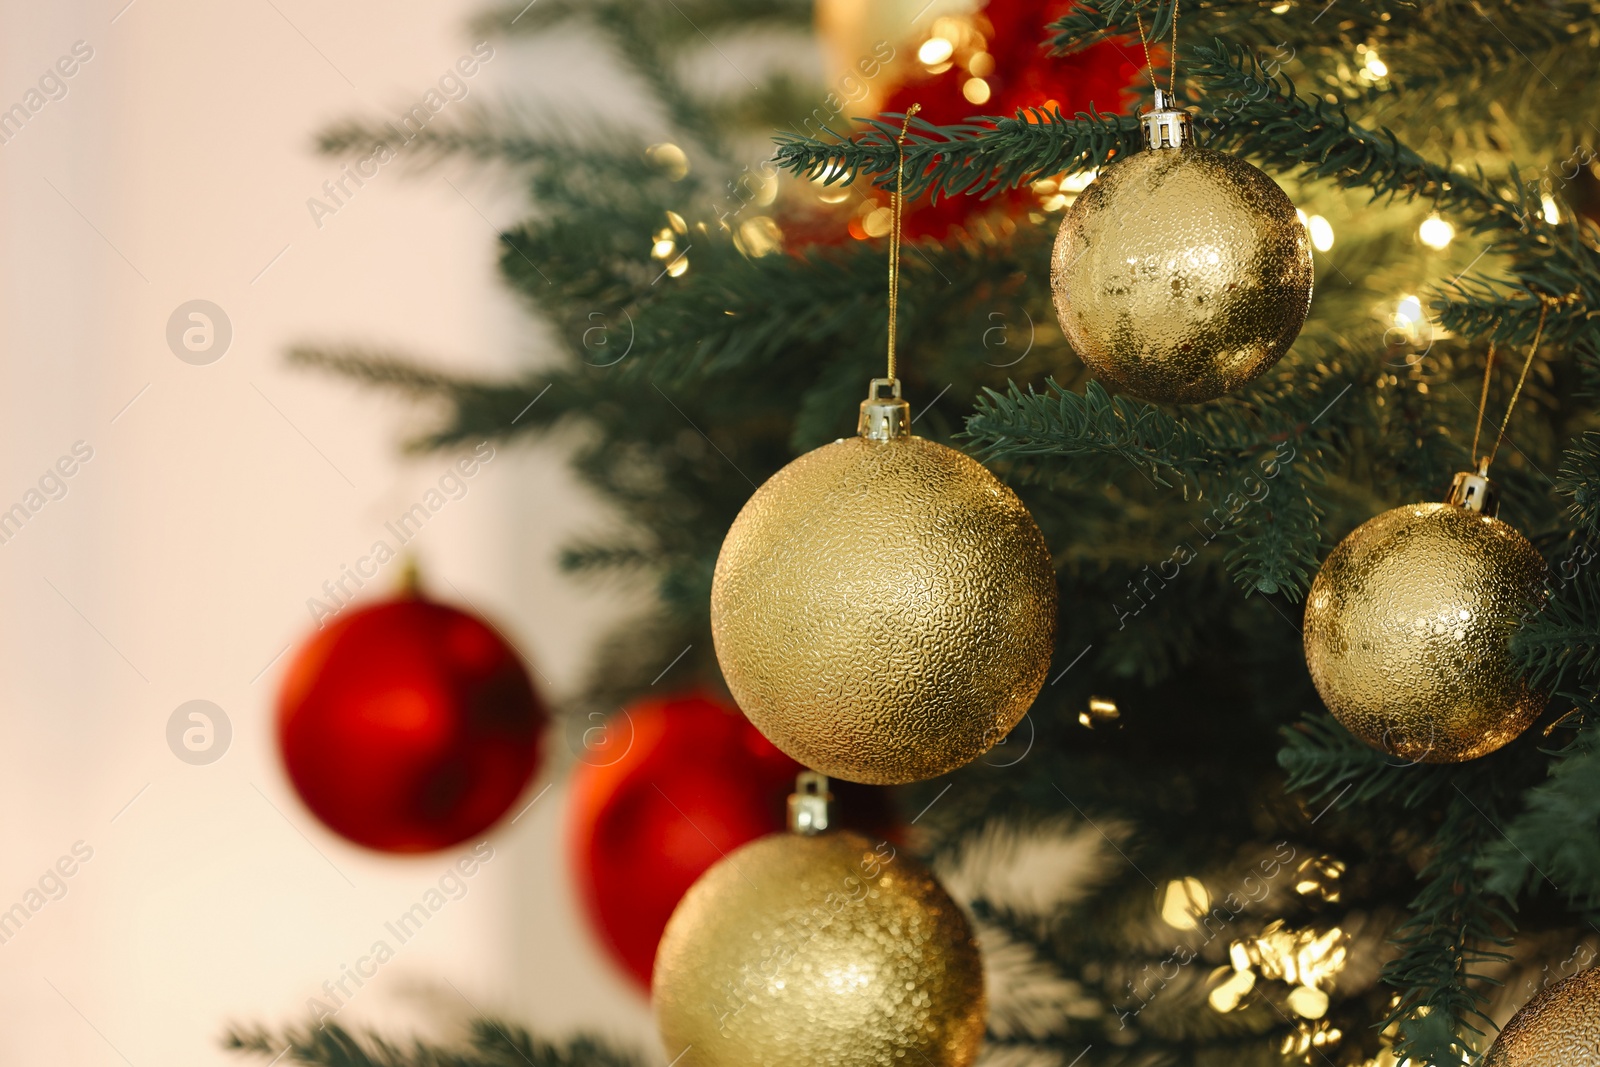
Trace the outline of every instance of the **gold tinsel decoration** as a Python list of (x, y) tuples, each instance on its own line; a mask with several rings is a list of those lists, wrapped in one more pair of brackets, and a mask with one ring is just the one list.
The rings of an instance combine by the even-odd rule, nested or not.
[(1307, 234), (1291, 201), (1268, 175), (1241, 159), (1193, 145), (1188, 113), (1167, 107), (1158, 89), (1156, 108), (1143, 116), (1146, 148), (1110, 164), (1073, 202), (1062, 222), (1054, 248), (1051, 283), (1060, 324), (1072, 347), (1099, 378), (1139, 398), (1164, 403), (1198, 403), (1235, 391), (1268, 369), (1286, 352), (1304, 324), (1312, 295), (1313, 265)]
[(1515, 739), (1539, 716), (1547, 696), (1528, 687), (1511, 656), (1511, 633), (1540, 602), (1545, 564), (1536, 549), (1517, 530), (1488, 514), (1453, 503), (1425, 503), (1392, 509), (1359, 526), (1329, 556), (1312, 584), (1304, 619), (1304, 647), (1313, 682), (1332, 714), (1363, 742), (1405, 760), (1430, 763), (1459, 762), (1484, 756)]
[(666, 1055), (682, 1067), (963, 1067), (975, 1061), (985, 1028), (986, 1006), (981, 958), (966, 917), (925, 868), (888, 846), (847, 831), (818, 835), (776, 834), (746, 845), (716, 864), (690, 889), (667, 925), (654, 963), (653, 1000)]
[(1600, 1067), (1600, 968), (1585, 971), (1549, 987), (1519, 1010), (1500, 1033), (1484, 1062), (1484, 1067)]

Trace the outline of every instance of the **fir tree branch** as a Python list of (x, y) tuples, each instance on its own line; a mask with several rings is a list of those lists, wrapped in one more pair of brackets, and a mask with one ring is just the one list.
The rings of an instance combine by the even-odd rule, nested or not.
[(523, 1028), (484, 1018), (472, 1020), (467, 1040), (459, 1046), (445, 1046), (417, 1040), (408, 1045), (393, 1044), (374, 1033), (357, 1034), (330, 1020), (319, 1027), (314, 1022), (276, 1032), (262, 1027), (233, 1028), (224, 1036), (223, 1047), (246, 1054), (307, 1067), (640, 1067), (640, 1061), (590, 1037), (576, 1037), (562, 1046), (536, 1039)]
[(1556, 482), (1558, 492), (1569, 498), (1566, 512), (1579, 533), (1589, 542), (1600, 541), (1600, 431), (1590, 430), (1578, 437), (1565, 451)]
[[(813, 5), (811, 0), (765, 0), (761, 5), (752, 5), (746, 0), (673, 0), (672, 6), (681, 17), (676, 20), (659, 18), (657, 25), (666, 36), (666, 43), (677, 46), (685, 42), (700, 43), (703, 35), (764, 28), (809, 29), (813, 23)], [(590, 0), (540, 0), (537, 4), (515, 1), (480, 15), (471, 23), (477, 32), (511, 35), (539, 33), (571, 19), (586, 17), (596, 5)], [(645, 9), (654, 15), (665, 15), (661, 0), (635, 0), (634, 10)]]
[(1587, 545), (1565, 556), (1548, 576), (1545, 602), (1513, 635), (1513, 650), (1527, 674), (1529, 684), (1549, 693), (1564, 686), (1600, 683), (1600, 576), (1595, 549)]
[(1489, 980), (1474, 967), (1511, 958), (1494, 949), (1511, 943), (1503, 932), (1514, 928), (1510, 915), (1492, 901), (1476, 864), (1483, 848), (1499, 837), (1494, 803), (1473, 776), (1486, 785), (1487, 775), (1453, 774), (1453, 795), (1446, 804), (1442, 822), (1430, 845), (1430, 859), (1419, 874), (1424, 886), (1410, 904), (1411, 916), (1397, 928), (1392, 942), (1402, 951), (1383, 968), (1382, 979), (1400, 990), (1399, 1002), (1379, 1028), (1398, 1023), (1395, 1057), (1440, 1065), (1468, 1062), (1474, 1050), (1465, 1033), (1482, 1034), (1475, 1022), (1493, 1023), (1483, 1011), (1488, 999), (1482, 987)]
[(1516, 222), (1494, 236), (1488, 250), (1505, 258), (1513, 283), (1501, 278), (1470, 276), (1442, 287), (1442, 299), (1436, 303), (1442, 324), (1449, 330), (1510, 346), (1530, 345), (1539, 328), (1542, 306), (1549, 305), (1544, 318), (1543, 343), (1552, 347), (1571, 345), (1586, 362), (1596, 354), (1597, 333), (1590, 310), (1600, 299), (1600, 253), (1576, 223), (1553, 224), (1544, 220), (1536, 183), (1530, 188), (1512, 168), (1512, 193), (1502, 202), (1506, 212), (1500, 217)]
[[(1281, 593), (1297, 601), (1320, 563), (1322, 506), (1316, 501), (1307, 477), (1296, 465), (1301, 451), (1327, 458), (1324, 443), (1305, 432), (1330, 406), (1305, 389), (1252, 396), (1249, 406), (1217, 406), (1180, 417), (1128, 397), (1110, 397), (1097, 382), (1090, 381), (1081, 396), (1051, 381), (1044, 392), (1011, 384), (1006, 393), (988, 390), (979, 398), (964, 434), (984, 459), (1007, 463), (1026, 477), (1041, 478), (1055, 471), (1054, 459), (1073, 458), (1071, 485), (1119, 475), (1124, 460), (1143, 473), (1153, 486), (1169, 486), (1166, 475), (1172, 474), (1209, 512), (1189, 525), (1208, 543), (1225, 534), (1232, 542), (1226, 557), (1230, 575), (1248, 592)], [(1347, 390), (1336, 392), (1335, 403)]]
[(375, 145), (385, 145), (416, 165), (434, 165), (455, 157), (520, 166), (535, 166), (580, 173), (593, 182), (590, 189), (611, 188), (617, 182), (646, 179), (653, 170), (644, 159), (645, 143), (637, 133), (600, 119), (585, 120), (586, 131), (579, 133), (564, 122), (531, 118), (510, 107), (466, 106), (447, 121), (435, 121), (417, 130), (364, 120), (344, 120), (324, 128), (317, 136), (317, 149), (324, 154), (355, 156), (370, 154)]
[[(1374, 196), (1424, 197), (1472, 211), (1479, 221), (1516, 229), (1522, 223), (1515, 206), (1483, 190), (1468, 177), (1428, 161), (1404, 145), (1389, 130), (1368, 130), (1352, 121), (1343, 106), (1300, 94), (1285, 73), (1269, 73), (1254, 52), (1220, 41), (1193, 49), (1196, 61), (1189, 73), (1227, 103), (1229, 119), (1212, 127), (1211, 146), (1226, 149), (1347, 188), (1367, 189)], [(944, 127), (914, 121), (915, 140), (908, 138), (906, 156), (908, 191), (989, 196), (1046, 175), (1102, 167), (1118, 153), (1139, 149), (1136, 121), (1130, 117), (1082, 115), (1070, 121), (1059, 114), (1033, 111), (1013, 119), (983, 118)], [(780, 134), (776, 161), (781, 168), (830, 182), (849, 182), (862, 175), (877, 176), (877, 185), (887, 186), (898, 162), (893, 138), (898, 129), (891, 117), (869, 121), (869, 132), (839, 143)]]
[(614, 573), (620, 570), (630, 570), (652, 566), (657, 562), (660, 553), (654, 548), (633, 543), (612, 543), (590, 540), (581, 544), (563, 548), (559, 561), (561, 568), (569, 572), (599, 572)]
[(1292, 466), (1286, 463), (1271, 483), (1261, 482), (1268, 492), (1253, 509), (1245, 511), (1237, 533), (1237, 542), (1227, 551), (1228, 570), (1247, 593), (1282, 594), (1297, 602), (1308, 587), (1321, 562), (1321, 522), (1324, 510), (1312, 497), (1310, 488)]
[(966, 422), (965, 436), (978, 443), (977, 456), (988, 461), (1013, 461), (1049, 457), (1108, 457), (1126, 461), (1161, 485), (1169, 485), (1163, 474), (1172, 473), (1183, 484), (1192, 484), (1197, 474), (1215, 461), (1206, 440), (1186, 422), (1144, 402), (1109, 395), (1097, 382), (1090, 381), (1081, 396), (1049, 379), (1043, 393), (1011, 383), (1005, 393), (986, 388)]
[[(1378, 47), (1408, 88), (1466, 70), (1475, 73), (1531, 63), (1528, 57), (1593, 34), (1598, 24), (1596, 5), (1587, 0), (1555, 1), (1524, 12), (1513, 6), (1489, 7), (1473, 0), (1373, 0), (1336, 8), (1324, 0), (1283, 4), (1275, 0), (1184, 0), (1180, 16), (1180, 55), (1184, 37), (1218, 37), (1240, 45), (1263, 47), (1290, 46), (1303, 57), (1350, 59), (1358, 45)], [(1153, 45), (1168, 40), (1175, 0), (1097, 0), (1078, 4), (1049, 26), (1049, 44), (1058, 53), (1071, 54), (1108, 40), (1138, 47), (1137, 10)], [(1451, 47), (1438, 47), (1446, 39)]]
[(1331, 805), (1348, 809), (1397, 804), (1406, 809), (1442, 806), (1442, 819), (1429, 846), (1429, 860), (1417, 877), (1425, 884), (1409, 904), (1410, 915), (1396, 930), (1392, 941), (1402, 951), (1384, 967), (1383, 979), (1400, 990), (1399, 1002), (1379, 1028), (1399, 1024), (1396, 1055), (1431, 1064), (1460, 1063), (1469, 1049), (1464, 1034), (1480, 1032), (1472, 1020), (1488, 1021), (1481, 1011), (1487, 999), (1481, 987), (1488, 980), (1473, 968), (1507, 958), (1495, 949), (1510, 943), (1504, 933), (1514, 927), (1506, 910), (1491, 899), (1478, 864), (1488, 848), (1501, 838), (1498, 798), (1503, 787), (1498, 767), (1484, 763), (1461, 766), (1407, 765), (1363, 745), (1326, 714), (1318, 714), (1289, 729), (1278, 761), (1289, 773), (1288, 789), (1309, 792), (1314, 806), (1332, 795)]
[[(1098, 0), (1076, 3), (1068, 13), (1049, 25), (1048, 45), (1058, 54), (1073, 54), (1106, 42), (1131, 43), (1137, 45), (1139, 30), (1135, 15), (1142, 17), (1146, 36), (1158, 44), (1168, 39), (1174, 15), (1175, 0)], [(1189, 25), (1209, 14), (1206, 4), (1190, 2), (1185, 13), (1185, 24)], [(1208, 32), (1218, 33), (1208, 25)]]
[[(1133, 117), (1089, 113), (1068, 120), (1059, 113), (1031, 109), (1011, 117), (981, 117), (942, 127), (914, 117), (905, 146), (905, 193), (914, 198), (930, 192), (934, 199), (968, 193), (988, 197), (1033, 180), (1064, 171), (1079, 171), (1104, 167), (1114, 156), (1140, 148), (1139, 126)], [(779, 132), (775, 162), (780, 168), (829, 184), (849, 184), (861, 176), (876, 176), (878, 187), (891, 188), (898, 159), (896, 141), (902, 116), (860, 120), (869, 131), (847, 140), (831, 141)]]
[(492, 383), (459, 377), (428, 369), (404, 357), (358, 348), (324, 349), (296, 345), (289, 353), (290, 362), (331, 372), (419, 400), (444, 399), (453, 409), (449, 425), (413, 438), (406, 446), (409, 451), (429, 451), (465, 442), (545, 430), (575, 412), (584, 410), (596, 393), (581, 377), (559, 372), (542, 381), (519, 383)]
[[(1525, 793), (1523, 810), (1505, 826), (1503, 839), (1489, 844), (1477, 861), (1488, 889), (1510, 901), (1531, 894), (1548, 882), (1576, 912), (1600, 912), (1600, 853), (1593, 844), (1600, 831), (1600, 718), (1586, 725), (1552, 762), (1548, 779)], [(1593, 707), (1592, 691), (1584, 699)]]
[(1343, 728), (1330, 714), (1320, 710), (1281, 732), (1285, 742), (1277, 761), (1287, 773), (1286, 791), (1306, 793), (1313, 806), (1325, 801), (1340, 809), (1368, 806), (1380, 800), (1411, 810), (1430, 804), (1450, 791), (1452, 780), (1446, 767), (1408, 764), (1364, 744)]
[(1298, 170), (1306, 177), (1331, 181), (1343, 188), (1368, 190), (1374, 199), (1383, 196), (1423, 197), (1496, 217), (1504, 223), (1512, 213), (1505, 203), (1485, 192), (1467, 176), (1427, 160), (1406, 146), (1388, 129), (1369, 130), (1351, 120), (1345, 106), (1329, 104), (1323, 97), (1303, 95), (1280, 68), (1271, 73), (1254, 51), (1218, 40), (1192, 49), (1199, 65), (1194, 75), (1207, 83), (1208, 91), (1224, 100), (1223, 108), (1232, 111), (1224, 121), (1208, 120), (1213, 147), (1226, 148), (1283, 170)]

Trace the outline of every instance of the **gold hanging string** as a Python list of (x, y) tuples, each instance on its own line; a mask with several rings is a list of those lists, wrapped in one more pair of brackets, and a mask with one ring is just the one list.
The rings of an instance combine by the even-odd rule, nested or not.
[[(1177, 60), (1177, 37), (1179, 6), (1178, 0), (1174, 0), (1172, 19), (1169, 71), (1169, 98), (1175, 98), (1175, 83)], [(1149, 44), (1139, 8), (1135, 6), (1135, 15), (1146, 62), (1147, 73), (1150, 78), (1153, 90), (1159, 91), (1150, 54)]]
[(1135, 8), (1136, 21), (1139, 31), (1140, 41), (1143, 48), (1146, 61), (1146, 69), (1154, 91), (1160, 91), (1155, 78), (1152, 60), (1150, 54), (1148, 41), (1142, 19), (1142, 15), (1137, 6)]
[(889, 273), (889, 306), (886, 377), (891, 381), (896, 380), (897, 364), (896, 345), (901, 237), (903, 213), (905, 153), (904, 146), (911, 120), (920, 110), (920, 104), (913, 103), (905, 113), (903, 125), (897, 140), (896, 188), (892, 198), (892, 222), (890, 234)]
[(1175, 99), (1175, 88), (1176, 68), (1178, 59), (1177, 44), (1177, 38), (1179, 7), (1179, 0), (1174, 0), (1174, 8), (1172, 18), (1172, 25), (1169, 66), (1169, 99)]
[(1513, 409), (1519, 398), (1533, 361), (1537, 353), (1545, 326), (1550, 304), (1548, 298), (1540, 297), (1541, 309), (1538, 324), (1528, 355), (1520, 374), (1500, 427), (1495, 443), (1488, 456), (1484, 459), (1481, 470), (1486, 473), (1493, 461), (1506, 432)]
[(1479, 461), (1478, 447), (1485, 413), (1496, 351), (1495, 342), (1491, 340), (1488, 349), (1473, 440), (1470, 455), (1474, 464)]

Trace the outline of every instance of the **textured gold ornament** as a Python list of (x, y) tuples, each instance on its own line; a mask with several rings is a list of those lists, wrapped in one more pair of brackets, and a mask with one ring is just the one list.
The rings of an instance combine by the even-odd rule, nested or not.
[(1484, 1067), (1600, 1067), (1600, 967), (1582, 972), (1546, 989), (1517, 1012), (1500, 1033), (1484, 1062)]
[(1304, 618), (1304, 647), (1313, 682), (1332, 714), (1351, 732), (1371, 746), (1407, 760), (1434, 763), (1467, 761), (1493, 752), (1517, 737), (1540, 715), (1548, 695), (1528, 688), (1509, 651), (1512, 633), (1541, 600), (1545, 567), (1539, 553), (1517, 530), (1477, 507), (1493, 504), (1492, 489), (1484, 476), (1459, 475), (1449, 503), (1425, 503), (1392, 509), (1359, 526), (1328, 556), (1312, 585)]
[(1270, 177), (1245, 161), (1192, 144), (1188, 113), (1167, 107), (1159, 89), (1156, 108), (1143, 116), (1146, 149), (1111, 164), (1074, 201), (1062, 221), (1053, 253), (1051, 282), (1060, 325), (1073, 348), (1098, 377), (1135, 396), (1163, 403), (1191, 403), (1213, 399), (1238, 389), (1272, 366), (1288, 349), (1304, 323), (1312, 295), (1313, 265), (1307, 235), (1290, 200)]
[(985, 1028), (986, 1008), (981, 958), (966, 917), (927, 870), (892, 847), (847, 831), (817, 835), (776, 834), (748, 844), (716, 864), (691, 888), (667, 924), (654, 965), (653, 1000), (666, 1056), (685, 1067), (963, 1067), (975, 1060)]
[(792, 759), (829, 775), (874, 785), (924, 780), (967, 764), (1005, 737), (1026, 712), (1047, 677), (1054, 639), (1057, 593), (1049, 552), (1034, 520), (1016, 495), (974, 459), (909, 432), (909, 416), (903, 400), (873, 399), (862, 404), (861, 435), (812, 450), (778, 472), (754, 494), (731, 526), (716, 563), (710, 615), (717, 656), (731, 693), (750, 721)]

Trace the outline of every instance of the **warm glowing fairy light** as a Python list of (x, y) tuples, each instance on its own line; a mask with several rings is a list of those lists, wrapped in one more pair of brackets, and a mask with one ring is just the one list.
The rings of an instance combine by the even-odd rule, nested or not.
[(1419, 227), (1418, 235), (1423, 244), (1435, 250), (1443, 250), (1453, 239), (1455, 232), (1452, 224), (1436, 215), (1430, 215)]

